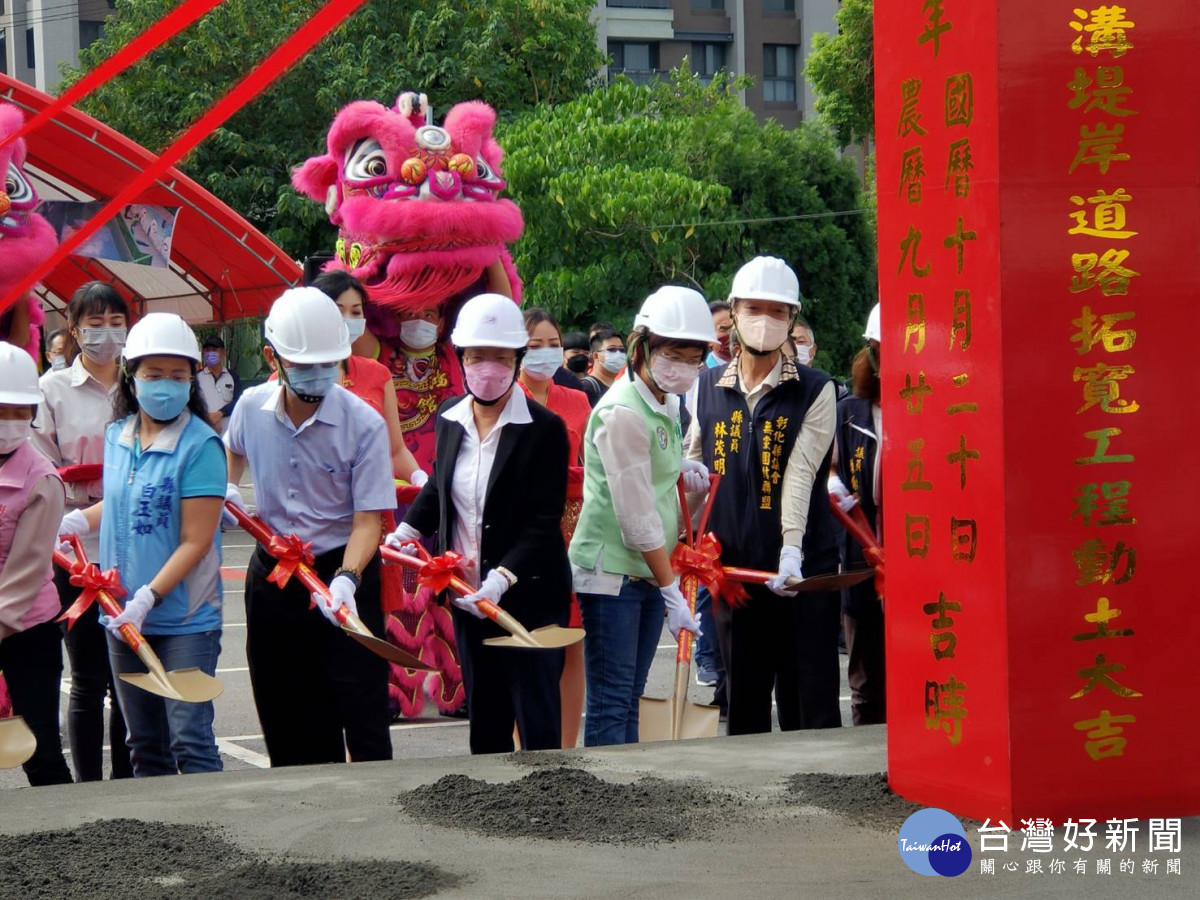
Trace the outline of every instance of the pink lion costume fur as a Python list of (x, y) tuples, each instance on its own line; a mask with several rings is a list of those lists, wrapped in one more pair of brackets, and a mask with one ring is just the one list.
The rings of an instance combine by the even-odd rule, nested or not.
[[(391, 109), (371, 100), (351, 103), (336, 115), (327, 137), (327, 153), (309, 159), (292, 174), (295, 189), (324, 205), (332, 223), (339, 228), (335, 260), (325, 267), (350, 272), (366, 285), (369, 295), (366, 312), (370, 353), (391, 370), (405, 439), (421, 467), (428, 472), (434, 463), (434, 416), (443, 399), (463, 394), (462, 374), (448, 337), (459, 309), (468, 298), (489, 290), (521, 300), (521, 284), (506, 245), (519, 239), (523, 229), (522, 214), (512, 201), (499, 197), (505, 186), (501, 173), (502, 151), (492, 135), (497, 115), (492, 108), (476, 100), (451, 107), (440, 127), (435, 125), (425, 94), (403, 93)], [(424, 706), (423, 686), (443, 713), (461, 707), (464, 697), (450, 614), (427, 589), (416, 589), (415, 580), (407, 576), (399, 609), (387, 624), (390, 640), (438, 668), (433, 675), (392, 667), (391, 700), (406, 717), (419, 715)], [(408, 346), (402, 338), (402, 322), (422, 317), (439, 322), (437, 339), (427, 347)]]
[[(4, 175), (4, 184), (0, 194), (0, 297), (4, 296), (29, 273), (53, 253), (57, 246), (57, 237), (51, 225), (42, 217), (34, 212), (38, 202), (37, 191), (23, 173), (27, 147), (23, 138), (0, 147), (0, 170)], [(0, 313), (0, 340), (22, 343), (36, 362), (39, 358), (40, 327), (45, 317), (37, 298), (31, 291), (14, 306)], [(24, 116), (20, 109), (10, 104), (0, 104), (0, 138), (13, 134), (23, 125)]]

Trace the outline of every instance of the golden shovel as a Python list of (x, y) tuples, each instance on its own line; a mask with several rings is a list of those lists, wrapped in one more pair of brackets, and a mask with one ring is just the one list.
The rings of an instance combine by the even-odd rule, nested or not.
[[(156, 654), (139, 631), (129, 622), (120, 627), (121, 636), (148, 669), (147, 673), (125, 673), (118, 675), (121, 680), (164, 698), (193, 703), (210, 702), (222, 693), (223, 685), (219, 680), (194, 667), (167, 672)], [(111, 617), (119, 616), (123, 609), (108, 590), (115, 579), (115, 572), (101, 573), (97, 566), (88, 562), (78, 537), (71, 536), (70, 541), (74, 548), (74, 560), (56, 549), (53, 554), (54, 562), (72, 575), (72, 583), (85, 588), (80, 600), (93, 590), (95, 601), (105, 614)], [(67, 619), (69, 628), (75, 617), (86, 608), (86, 604), (76, 611), (78, 601), (60, 619)]]
[(15, 715), (9, 718), (0, 719), (0, 769), (17, 767), (29, 760), (35, 751), (37, 745), (36, 738), (22, 716)]

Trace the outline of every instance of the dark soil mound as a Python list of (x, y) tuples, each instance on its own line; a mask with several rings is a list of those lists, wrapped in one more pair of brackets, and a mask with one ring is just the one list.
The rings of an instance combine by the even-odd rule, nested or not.
[(501, 837), (527, 837), (595, 843), (657, 843), (696, 837), (715, 823), (716, 814), (741, 805), (741, 800), (691, 783), (644, 778), (632, 784), (612, 784), (578, 768), (537, 768), (519, 780), (497, 785), (460, 775), (449, 775), (398, 797), (397, 802), (412, 816), (428, 823)]
[[(890, 789), (885, 772), (868, 775), (806, 774), (793, 775), (786, 782), (794, 797), (805, 804), (818, 807), (840, 815), (852, 824), (876, 830), (896, 832), (908, 817), (924, 807), (905, 800)], [(975, 820), (958, 817), (966, 825), (976, 824)]]
[(431, 866), (401, 862), (367, 861), (320, 862), (258, 859), (227, 840), (218, 829), (195, 825), (175, 825), (127, 819), (94, 822), (73, 829), (0, 836), (0, 898), (65, 898), (104, 898), (108, 900), (156, 900), (203, 897), (207, 900), (286, 900), (325, 897), (377, 899), (381, 896), (411, 898), (428, 896), (457, 879)]

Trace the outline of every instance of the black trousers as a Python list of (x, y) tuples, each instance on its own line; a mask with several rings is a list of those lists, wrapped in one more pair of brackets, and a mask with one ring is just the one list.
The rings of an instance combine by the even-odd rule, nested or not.
[[(79, 782), (103, 780), (102, 748), (104, 740), (104, 701), (107, 696), (110, 702), (108, 735), (111, 749), (112, 778), (133, 778), (131, 754), (126, 742), (126, 725), (119, 703), (109, 659), (106, 632), (99, 622), (99, 607), (95, 603), (67, 630), (65, 622), (62, 627), (71, 668), (71, 687), (68, 706), (68, 739), (76, 778)], [(68, 573), (56, 566), (55, 583), (64, 612), (77, 598), (82, 590), (70, 584)]]
[(561, 697), (559, 684), (565, 660), (564, 650), (532, 650), (485, 646), (480, 620), (455, 606), (452, 613), (469, 714), (469, 741), (472, 754), (509, 753), (514, 752), (513, 729), (515, 722), (523, 750), (561, 749)]
[(728, 703), (728, 735), (770, 732), (772, 727), (771, 702), (774, 693), (781, 730), (840, 727), (838, 639), (841, 597), (836, 593), (811, 593), (792, 598), (779, 597), (763, 586), (745, 585), (750, 597), (745, 606), (735, 609), (723, 601), (713, 604), (719, 643), (726, 670), (726, 691)]
[[(282, 590), (266, 579), (277, 564), (260, 545), (249, 562), (245, 592), (247, 616), (247, 657), (254, 699), (272, 766), (304, 765), (345, 761), (348, 749), (351, 761), (390, 760), (392, 756), (388, 694), (388, 663), (351, 639), (310, 604), (310, 593), (296, 576)], [(382, 637), (384, 624), (380, 600), (380, 560), (377, 555), (362, 573), (356, 600), (359, 617), (372, 632)], [(344, 547), (317, 556), (314, 568), (327, 584), (342, 563)]]
[(842, 614), (849, 660), (848, 679), (851, 690), (852, 718), (854, 725), (882, 724), (886, 722), (885, 643), (884, 613), (882, 603), (857, 604), (854, 614), (845, 610)]
[(31, 786), (72, 783), (71, 773), (63, 756), (59, 722), (62, 670), (62, 632), (57, 622), (49, 621), (11, 635), (0, 642), (0, 670), (4, 671), (15, 714), (23, 717), (37, 740), (36, 751), (22, 767)]

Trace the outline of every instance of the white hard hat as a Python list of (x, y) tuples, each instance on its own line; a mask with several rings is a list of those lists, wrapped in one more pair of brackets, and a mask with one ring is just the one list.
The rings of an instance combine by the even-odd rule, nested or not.
[(870, 312), (867, 322), (863, 337), (869, 340), (881, 341), (880, 308), (880, 304), (877, 303)]
[(129, 329), (122, 353), (123, 359), (132, 360), (152, 355), (181, 356), (198, 363), (201, 357), (197, 340), (193, 331), (181, 317), (172, 313), (155, 312), (145, 315)]
[(32, 358), (26, 351), (7, 342), (0, 342), (0, 403), (18, 405), (36, 405), (42, 402), (43, 397), (39, 384), (37, 368)]
[(743, 265), (734, 276), (728, 300), (731, 304), (739, 299), (744, 300), (753, 299), (783, 303), (800, 309), (801, 305), (799, 282), (795, 272), (781, 259), (769, 256), (758, 256)]
[(451, 338), (454, 345), (459, 348), (484, 347), (522, 349), (527, 346), (529, 338), (521, 311), (513, 299), (497, 293), (484, 293), (471, 298), (460, 310)]
[(664, 338), (699, 342), (708, 344), (718, 341), (713, 324), (711, 312), (702, 294), (691, 288), (674, 285), (664, 285), (647, 297), (634, 321), (635, 328), (644, 326), (651, 334)]
[(349, 333), (342, 314), (335, 302), (316, 287), (298, 287), (286, 290), (272, 305), (265, 322), (264, 334), (277, 356), (291, 363), (304, 364), (326, 364), (347, 359), (351, 352)]

